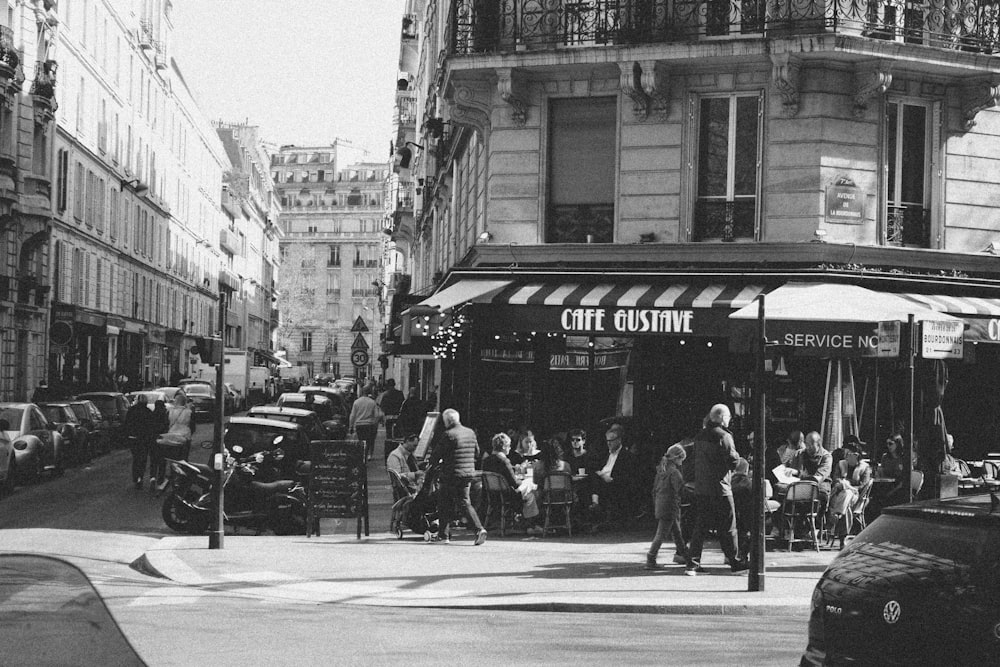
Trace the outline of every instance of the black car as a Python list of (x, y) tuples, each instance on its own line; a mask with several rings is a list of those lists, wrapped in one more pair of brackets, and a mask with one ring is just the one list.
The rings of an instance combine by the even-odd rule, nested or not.
[(67, 402), (42, 402), (37, 404), (39, 408), (45, 416), (56, 428), (63, 437), (67, 457), (74, 463), (84, 463), (89, 462), (93, 459), (95, 452), (91, 451), (91, 446), (89, 440), (89, 433), (75, 412)]
[(194, 417), (196, 421), (205, 415), (209, 420), (215, 417), (216, 411), (216, 398), (214, 386), (205, 382), (187, 382), (182, 385), (184, 391), (190, 403)]
[(117, 392), (101, 391), (99, 392), (88, 392), (76, 396), (76, 400), (88, 400), (94, 403), (108, 423), (108, 432), (112, 446), (121, 448), (128, 444), (124, 434), (124, 421), (128, 408), (128, 402), (123, 393)]
[(857, 536), (829, 566), (814, 590), (811, 608), (808, 645), (799, 665), (1000, 665), (1000, 500), (991, 494), (979, 494), (886, 508), (883, 514)]
[(88, 431), (88, 447), (93, 455), (105, 454), (112, 448), (110, 428), (110, 423), (104, 416), (93, 402), (89, 400), (73, 400), (65, 402), (72, 409), (81, 423), (82, 427)]

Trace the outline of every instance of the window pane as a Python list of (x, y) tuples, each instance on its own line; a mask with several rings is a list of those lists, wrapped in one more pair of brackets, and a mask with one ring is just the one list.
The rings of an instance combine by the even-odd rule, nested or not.
[(924, 200), (925, 159), (926, 151), (926, 107), (905, 105), (903, 111), (903, 130), (901, 194), (903, 202), (910, 203), (923, 204)]
[(890, 200), (894, 200), (895, 196), (896, 188), (897, 150), (897, 126), (899, 109), (897, 103), (889, 103), (887, 106), (887, 123), (886, 132), (887, 138), (886, 153), (886, 157), (888, 164), (888, 169), (887, 188)]
[(550, 110), (550, 203), (555, 204), (612, 204), (614, 197), (616, 158), (616, 99), (612, 98), (552, 100)]
[(729, 98), (710, 98), (701, 100), (701, 109), (699, 130), (698, 195), (702, 197), (709, 196), (725, 196), (727, 192), (727, 179), (729, 124)]
[(735, 177), (734, 190), (735, 195), (755, 195), (757, 184), (756, 180), (757, 169), (758, 131), (758, 97), (739, 97), (736, 101), (737, 124), (736, 129)]

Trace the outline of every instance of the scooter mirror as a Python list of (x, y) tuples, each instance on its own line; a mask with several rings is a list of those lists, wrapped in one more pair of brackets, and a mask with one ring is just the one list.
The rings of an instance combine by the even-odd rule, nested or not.
[(275, 437), (272, 441), (272, 445), (276, 447), (277, 446), (284, 441), (284, 436), (280, 435)]
[(230, 449), (232, 450), (231, 451), (237, 454), (241, 454), (244, 450), (242, 446), (238, 445), (233, 445)]

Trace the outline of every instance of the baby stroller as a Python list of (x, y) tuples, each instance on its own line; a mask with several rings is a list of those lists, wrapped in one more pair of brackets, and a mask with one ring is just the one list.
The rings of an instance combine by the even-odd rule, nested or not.
[(403, 539), (404, 533), (404, 527), (424, 536), (425, 541), (429, 541), (432, 535), (436, 533), (438, 529), (436, 503), (434, 495), (434, 477), (436, 473), (436, 468), (429, 469), (419, 490), (414, 494), (407, 492), (394, 503), (390, 520), (390, 532), (395, 533), (398, 539)]

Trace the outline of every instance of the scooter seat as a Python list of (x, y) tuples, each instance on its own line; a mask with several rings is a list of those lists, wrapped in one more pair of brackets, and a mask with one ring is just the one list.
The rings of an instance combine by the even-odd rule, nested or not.
[(268, 495), (287, 492), (295, 486), (295, 482), (290, 480), (280, 480), (268, 483), (252, 481), (251, 486), (255, 493), (264, 495)]

